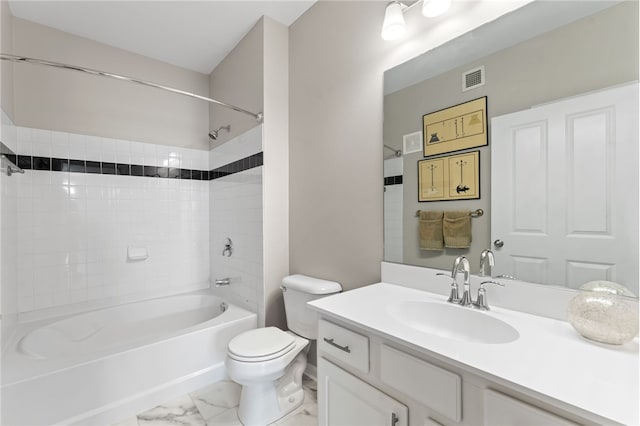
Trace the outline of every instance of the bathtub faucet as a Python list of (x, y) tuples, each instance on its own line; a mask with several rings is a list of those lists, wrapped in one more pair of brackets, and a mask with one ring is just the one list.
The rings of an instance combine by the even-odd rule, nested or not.
[(222, 279), (216, 279), (215, 282), (215, 287), (226, 286), (230, 285), (230, 278), (224, 278)]

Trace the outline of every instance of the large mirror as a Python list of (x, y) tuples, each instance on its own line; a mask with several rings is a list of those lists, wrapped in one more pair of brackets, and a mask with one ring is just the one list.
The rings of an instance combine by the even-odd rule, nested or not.
[[(450, 270), (455, 256), (468, 256), (474, 273), (478, 273), (482, 250), (491, 249), (497, 258), (492, 275), (507, 274), (526, 281), (575, 288), (586, 281), (603, 279), (621, 282), (638, 294), (638, 139), (637, 94), (638, 66), (638, 1), (609, 2), (577, 1), (535, 1), (446, 44), (385, 72), (384, 122), (384, 211), (385, 261)], [(486, 96), (487, 145), (424, 156), (423, 116)], [(419, 202), (419, 186), (432, 178), (432, 159), (455, 166), (457, 155), (477, 152), (478, 198)], [(483, 215), (472, 217), (469, 247), (428, 250), (420, 240), (420, 214), (473, 212), (481, 208)], [(563, 152), (557, 152), (556, 134), (568, 139)], [(564, 209), (548, 207), (554, 199), (566, 200)], [(552, 118), (538, 115), (548, 113), (566, 120), (555, 124)], [(614, 100), (597, 98), (601, 92), (612, 93)], [(626, 119), (627, 130), (615, 127)], [(623, 103), (615, 104), (620, 89)], [(568, 247), (557, 239), (571, 240)], [(564, 176), (551, 171), (559, 167)], [(457, 168), (448, 175), (461, 174)]]

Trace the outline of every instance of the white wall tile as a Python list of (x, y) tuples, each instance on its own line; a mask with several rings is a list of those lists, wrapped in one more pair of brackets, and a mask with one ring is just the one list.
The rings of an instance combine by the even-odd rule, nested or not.
[(383, 162), (384, 177), (403, 175), (403, 158), (396, 158), (388, 159)]
[[(17, 316), (20, 305), (29, 305), (33, 303), (32, 281), (28, 272), (23, 273), (23, 279), (27, 284), (24, 291), (20, 291), (19, 281), (20, 279), (18, 239), (20, 229), (18, 225), (19, 205), (23, 210), (29, 208), (30, 203), (19, 203), (20, 199), (18, 195), (21, 174), (17, 174), (10, 177), (6, 174), (5, 160), (2, 160), (2, 166), (0, 173), (0, 261), (2, 265), (0, 269), (0, 312), (2, 316), (2, 328), (0, 332), (2, 338), (0, 350), (4, 348), (17, 322)], [(15, 151), (18, 145), (18, 134), (24, 135), (29, 132), (19, 131), (8, 116), (2, 110), (2, 141), (11, 149)]]
[[(230, 301), (258, 313), (259, 307), (263, 302), (261, 298), (263, 282), (262, 271), (262, 167), (258, 167), (210, 181), (209, 213), (210, 217), (210, 276), (212, 281), (218, 278), (231, 278), (231, 285), (227, 287), (219, 287), (213, 290)], [(254, 130), (250, 131), (211, 151), (209, 158), (209, 167), (213, 169), (261, 151), (261, 125)], [(234, 252), (231, 257), (222, 256), (222, 251), (227, 237), (233, 241)]]
[(69, 134), (61, 132), (52, 132), (51, 136), (51, 157), (56, 158), (60, 158), (65, 159), (69, 158)]
[[(13, 262), (16, 266), (14, 305), (19, 313), (69, 304), (127, 296), (141, 299), (209, 285), (209, 181), (176, 180), (126, 176), (37, 171), (30, 170), (16, 179), (13, 204), (15, 224), (12, 232), (21, 236), (15, 254), (21, 258)], [(17, 145), (33, 149), (32, 139), (44, 146), (44, 141), (49, 140), (50, 156), (85, 160), (153, 165), (164, 165), (163, 160), (179, 167), (186, 150), (136, 142), (24, 128), (17, 128)], [(150, 257), (146, 262), (127, 262), (126, 254), (129, 244), (149, 247)], [(208, 152), (188, 150), (193, 164), (198, 162), (202, 169), (208, 169)], [(36, 152), (46, 152), (45, 148), (37, 145)]]
[(73, 134), (69, 134), (69, 158), (80, 160), (86, 160), (86, 143), (84, 135)]
[(403, 185), (399, 184), (395, 185), (389, 185), (385, 186), (384, 199), (384, 258), (386, 261), (402, 263), (403, 259), (403, 245), (402, 241), (403, 223), (402, 211), (403, 189)]

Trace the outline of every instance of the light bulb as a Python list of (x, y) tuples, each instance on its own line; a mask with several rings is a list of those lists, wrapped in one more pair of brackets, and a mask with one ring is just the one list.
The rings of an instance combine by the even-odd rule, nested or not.
[(382, 40), (396, 40), (404, 35), (406, 28), (404, 17), (402, 11), (402, 6), (400, 2), (396, 1), (392, 1), (387, 5), (381, 34)]
[(451, 5), (451, 0), (423, 0), (422, 14), (426, 17), (432, 18), (441, 15), (447, 11)]

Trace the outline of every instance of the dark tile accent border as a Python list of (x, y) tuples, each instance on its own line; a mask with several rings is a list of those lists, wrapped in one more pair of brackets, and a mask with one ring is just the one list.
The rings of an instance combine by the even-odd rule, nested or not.
[(92, 161), (87, 161), (85, 162), (86, 166), (86, 173), (97, 174), (101, 174), (101, 164), (100, 162)]
[(200, 180), (206, 181), (216, 179), (263, 165), (263, 152), (258, 153), (230, 163), (210, 171), (204, 170), (196, 170), (127, 164), (55, 158), (32, 156), (16, 155), (0, 142), (0, 150), (5, 150), (7, 158), (23, 169), (28, 170), (54, 171), (129, 176), (141, 176), (159, 178)]
[(51, 161), (51, 170), (54, 171), (60, 171), (67, 172), (70, 170), (69, 167), (69, 160), (67, 159), (52, 158)]
[(18, 155), (18, 159), (17, 166), (25, 170), (29, 170), (32, 169), (32, 157), (30, 156), (26, 156)]
[(51, 169), (51, 158), (41, 157), (32, 157), (32, 165), (34, 170), (41, 170), (50, 171)]
[(131, 166), (128, 164), (117, 164), (116, 167), (116, 173), (119, 175), (131, 175)]
[(263, 151), (258, 153), (250, 156), (225, 165), (212, 170), (209, 173), (209, 179), (212, 180), (224, 177), (229, 175), (247, 170), (256, 167), (263, 166)]
[(385, 177), (384, 180), (384, 184), (385, 186), (389, 185), (393, 185), (402, 184), (403, 182), (403, 175), (399, 175), (397, 176), (393, 176)]
[(116, 168), (115, 163), (108, 163), (102, 162), (101, 166), (102, 174), (116, 174)]
[(69, 171), (72, 172), (84, 173), (86, 172), (85, 161), (83, 160), (70, 160), (70, 166)]

